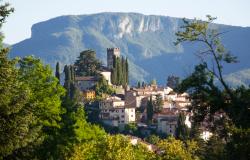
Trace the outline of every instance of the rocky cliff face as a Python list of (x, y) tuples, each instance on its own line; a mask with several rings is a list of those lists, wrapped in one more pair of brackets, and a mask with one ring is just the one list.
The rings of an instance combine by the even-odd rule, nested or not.
[[(155, 77), (161, 84), (165, 83), (166, 77), (170, 74), (181, 76), (185, 76), (191, 72), (193, 66), (197, 61), (192, 53), (199, 47), (182, 45), (176, 46), (172, 43), (176, 40), (175, 33), (181, 25), (182, 19), (162, 16), (148, 16), (136, 13), (102, 13), (98, 14), (73, 16), (62, 16), (43, 22), (38, 23), (33, 25), (31, 38), (25, 40), (12, 46), (11, 56), (23, 56), (32, 54), (43, 59), (45, 63), (50, 64), (53, 68), (58, 60), (62, 65), (74, 62), (76, 58), (83, 49), (95, 49), (98, 57), (106, 64), (106, 48), (115, 47), (119, 47), (123, 55), (129, 58), (130, 68), (131, 83), (140, 80), (148, 81)], [(250, 28), (246, 28), (220, 25), (214, 25), (221, 30), (229, 30), (223, 40), (228, 48), (238, 54), (236, 54), (243, 62), (232, 67), (228, 66), (225, 73), (229, 73), (250, 67), (250, 63), (246, 62), (246, 58), (250, 59), (250, 45), (248, 44), (250, 37)]]

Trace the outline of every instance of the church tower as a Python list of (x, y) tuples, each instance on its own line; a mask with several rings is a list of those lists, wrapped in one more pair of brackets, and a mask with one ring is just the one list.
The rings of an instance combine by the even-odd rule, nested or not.
[(110, 69), (114, 68), (113, 67), (113, 56), (118, 57), (120, 57), (120, 49), (118, 48), (107, 48), (107, 67)]

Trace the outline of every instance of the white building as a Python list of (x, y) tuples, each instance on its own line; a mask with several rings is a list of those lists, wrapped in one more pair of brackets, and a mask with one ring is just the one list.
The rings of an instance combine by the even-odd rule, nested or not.
[(153, 100), (155, 99), (156, 95), (161, 95), (159, 96), (164, 97), (164, 88), (159, 88), (155, 85), (153, 86), (148, 86), (140, 88), (132, 88), (132, 89), (125, 92), (125, 98), (126, 104), (128, 104), (134, 107), (140, 108), (139, 107), (147, 105), (147, 100), (151, 95)]
[[(157, 120), (157, 132), (159, 133), (163, 133), (168, 135), (172, 135), (175, 136), (175, 134), (177, 126), (179, 114), (180, 113), (179, 110), (171, 110), (173, 111), (168, 111), (164, 113), (157, 114), (156, 118)], [(191, 128), (191, 123), (189, 117), (190, 117), (189, 114), (186, 113), (185, 124), (188, 128)]]
[(107, 68), (102, 66), (99, 72), (105, 79), (105, 81), (106, 79), (109, 85), (113, 85), (111, 83), (111, 71)]
[(135, 117), (135, 108), (133, 107), (127, 106), (125, 105), (125, 101), (122, 100), (118, 97), (110, 97), (105, 100), (104, 100), (99, 103), (100, 115), (99, 114), (100, 119), (102, 119), (104, 123), (109, 124), (109, 125), (118, 127), (118, 126), (135, 122), (136, 118)]
[(177, 126), (178, 116), (178, 114), (173, 112), (170, 112), (166, 114), (158, 114), (157, 117), (157, 132), (159, 133), (163, 133), (169, 135), (175, 135), (175, 131)]

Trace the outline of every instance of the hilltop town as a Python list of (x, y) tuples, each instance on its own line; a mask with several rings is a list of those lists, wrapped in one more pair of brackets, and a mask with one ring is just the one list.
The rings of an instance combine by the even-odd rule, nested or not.
[[(40, 160), (52, 159), (67, 160), (145, 160), (233, 160), (237, 159), (248, 160), (250, 156), (250, 89), (248, 85), (232, 87), (225, 77), (226, 69), (232, 63), (237, 63), (238, 59), (225, 48), (220, 39), (224, 32), (219, 30), (218, 26), (214, 22), (215, 18), (209, 15), (206, 20), (184, 18), (182, 22), (176, 18), (128, 13), (104, 13), (104, 14), (77, 16), (61, 16), (50, 21), (50, 26), (42, 22), (32, 27), (32, 37), (21, 42), (25, 47), (18, 45), (14, 49), (21, 57), (11, 54), (12, 48), (2, 42), (4, 37), (0, 33), (0, 159), (21, 160), (31, 159)], [(0, 29), (8, 16), (15, 10), (7, 3), (0, 3)], [(181, 62), (184, 57), (194, 64), (192, 72), (184, 77), (177, 72), (176, 68), (181, 69)], [(192, 57), (189, 53), (194, 51), (185, 42), (202, 48)], [(35, 52), (45, 55), (44, 57), (28, 55)], [(233, 34), (236, 41), (241, 43), (246, 41), (235, 38), (237, 34)], [(40, 49), (32, 48), (37, 44), (42, 45)], [(194, 56), (199, 58), (200, 62), (193, 61)], [(106, 48), (106, 46), (115, 46), (119, 48)], [(23, 48), (28, 48), (32, 52), (26, 52)], [(238, 33), (240, 38), (246, 32)], [(151, 72), (143, 71), (144, 66)], [(181, 54), (171, 54), (178, 50)], [(55, 42), (56, 50), (51, 46)], [(144, 59), (140, 58), (143, 51)], [(242, 46), (236, 45), (237, 50)]]
[[(80, 102), (84, 104), (90, 121), (102, 125), (109, 132), (123, 133), (125, 134), (137, 136), (141, 138), (145, 138), (153, 134), (163, 137), (170, 136), (178, 136), (177, 131), (178, 127), (184, 127), (191, 128), (191, 118), (192, 114), (188, 108), (191, 104), (191, 100), (188, 93), (178, 93), (174, 90), (173, 85), (169, 86), (158, 86), (156, 80), (152, 80), (149, 84), (138, 82), (137, 86), (129, 86), (128, 81), (129, 77), (126, 68), (128, 68), (128, 62), (121, 55), (119, 48), (107, 48), (107, 66), (102, 65), (95, 57), (95, 52), (91, 50), (83, 51), (74, 65), (66, 66), (64, 70), (65, 74), (65, 82), (64, 86), (67, 86), (68, 79), (67, 72), (67, 68), (71, 68), (72, 82), (71, 82), (78, 91), (78, 95), (80, 98)], [(208, 140), (211, 134), (204, 126), (200, 136), (205, 140)], [(81, 69), (81, 63), (90, 66), (85, 70)], [(183, 124), (178, 123), (182, 117)], [(100, 92), (100, 87), (106, 88)], [(90, 65), (87, 61), (90, 60)], [(177, 126), (179, 125), (186, 125), (184, 126)], [(85, 71), (89, 70), (88, 73)], [(167, 83), (170, 85), (171, 82)]]

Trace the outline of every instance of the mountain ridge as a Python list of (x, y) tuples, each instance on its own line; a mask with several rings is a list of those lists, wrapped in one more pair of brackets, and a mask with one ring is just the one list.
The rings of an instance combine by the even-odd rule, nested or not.
[[(62, 65), (72, 63), (83, 49), (94, 49), (97, 53), (97, 57), (101, 59), (105, 65), (106, 55), (106, 48), (115, 47), (121, 48), (121, 53), (130, 60), (130, 70), (131, 82), (134, 83), (138, 80), (145, 81), (149, 81), (155, 77), (163, 85), (168, 75), (186, 76), (187, 72), (191, 72), (193, 65), (198, 61), (193, 54), (200, 47), (185, 44), (177, 46), (173, 44), (176, 38), (174, 33), (179, 30), (182, 23), (182, 18), (173, 18), (168, 16), (146, 15), (139, 13), (102, 12), (94, 14), (61, 16), (45, 21), (34, 24), (31, 29), (32, 31), (31, 37), (20, 42), (12, 46), (11, 56), (24, 56), (29, 54), (33, 54), (37, 57), (43, 59), (45, 63), (50, 64), (53, 68), (58, 60)], [(250, 57), (246, 52), (250, 51), (250, 47), (246, 44), (250, 37), (250, 27), (241, 27), (218, 24), (213, 25), (221, 30), (230, 30), (231, 32), (222, 38), (223, 42), (233, 53), (239, 50), (239, 59), (243, 62), (234, 67), (226, 65), (225, 74), (229, 74), (250, 67), (245, 60)]]

